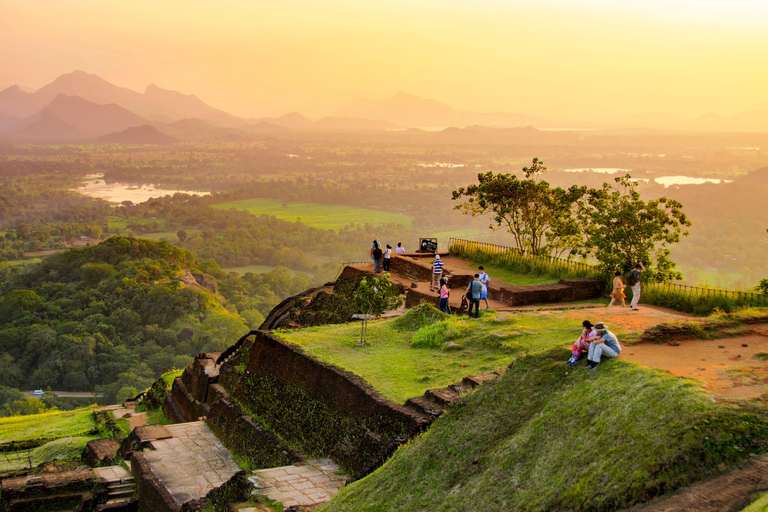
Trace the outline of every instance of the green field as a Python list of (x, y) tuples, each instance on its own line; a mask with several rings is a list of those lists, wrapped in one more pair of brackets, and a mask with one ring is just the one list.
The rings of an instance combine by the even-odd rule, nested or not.
[(92, 407), (70, 411), (61, 411), (49, 412), (41, 414), (0, 418), (0, 442), (6, 443), (12, 441), (45, 438), (58, 438), (82, 436), (96, 428)]
[(212, 207), (225, 210), (233, 208), (246, 211), (257, 216), (264, 214), (273, 216), (287, 221), (294, 222), (300, 219), (304, 224), (321, 229), (337, 229), (353, 224), (363, 225), (369, 223), (373, 225), (398, 224), (410, 227), (413, 220), (412, 216), (351, 206), (331, 205), (325, 205), (310, 203), (288, 203), (283, 207), (284, 202), (268, 199), (251, 199), (217, 204)]
[[(446, 386), (459, 381), (465, 376), (495, 370), (506, 366), (517, 357), (567, 345), (579, 335), (579, 324), (562, 312), (542, 315), (535, 312), (515, 314), (498, 314), (490, 311), (483, 313), (479, 320), (454, 317), (420, 328), (402, 328), (403, 320), (393, 319), (370, 322), (368, 330), (369, 346), (359, 347), (360, 324), (354, 323), (310, 328), (299, 330), (276, 332), (279, 337), (302, 347), (305, 352), (359, 375), (390, 400), (403, 404), (408, 398), (421, 395), (428, 389)], [(425, 340), (439, 348), (412, 348), (413, 339)], [(637, 337), (641, 333), (630, 333), (615, 329), (619, 338)], [(445, 348), (444, 341), (453, 341), (457, 347)]]

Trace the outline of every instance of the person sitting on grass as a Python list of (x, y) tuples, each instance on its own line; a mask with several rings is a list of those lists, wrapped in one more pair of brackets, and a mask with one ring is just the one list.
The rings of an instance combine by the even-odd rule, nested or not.
[(581, 334), (572, 347), (572, 356), (567, 362), (568, 365), (573, 366), (579, 361), (582, 351), (589, 351), (590, 343), (589, 339), (597, 336), (597, 332), (593, 329), (594, 325), (588, 320), (583, 320), (582, 325), (583, 329)]
[(593, 327), (597, 334), (590, 338), (590, 344), (588, 352), (588, 359), (586, 368), (590, 370), (595, 370), (600, 363), (603, 356), (615, 358), (622, 352), (617, 338), (614, 333), (608, 330), (606, 325), (600, 322)]

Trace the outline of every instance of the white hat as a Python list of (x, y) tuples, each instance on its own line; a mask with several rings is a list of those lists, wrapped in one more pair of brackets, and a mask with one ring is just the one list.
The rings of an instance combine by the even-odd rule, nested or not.
[(436, 260), (440, 260), (440, 255), (438, 254), (435, 255)]

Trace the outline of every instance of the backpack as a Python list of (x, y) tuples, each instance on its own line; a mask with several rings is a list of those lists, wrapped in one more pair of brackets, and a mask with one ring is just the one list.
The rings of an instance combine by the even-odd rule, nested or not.
[(630, 271), (630, 272), (626, 277), (626, 282), (628, 286), (633, 286), (638, 283), (634, 273)]

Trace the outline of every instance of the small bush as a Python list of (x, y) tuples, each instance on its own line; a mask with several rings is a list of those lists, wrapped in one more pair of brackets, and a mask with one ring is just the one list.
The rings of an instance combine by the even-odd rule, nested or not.
[(431, 349), (443, 348), (445, 343), (452, 340), (467, 334), (470, 328), (466, 320), (448, 319), (420, 328), (411, 341), (412, 348), (433, 348)]
[(442, 312), (430, 303), (422, 303), (399, 317), (393, 322), (393, 326), (396, 330), (403, 331), (416, 331), (424, 327), (449, 318), (448, 314)]

